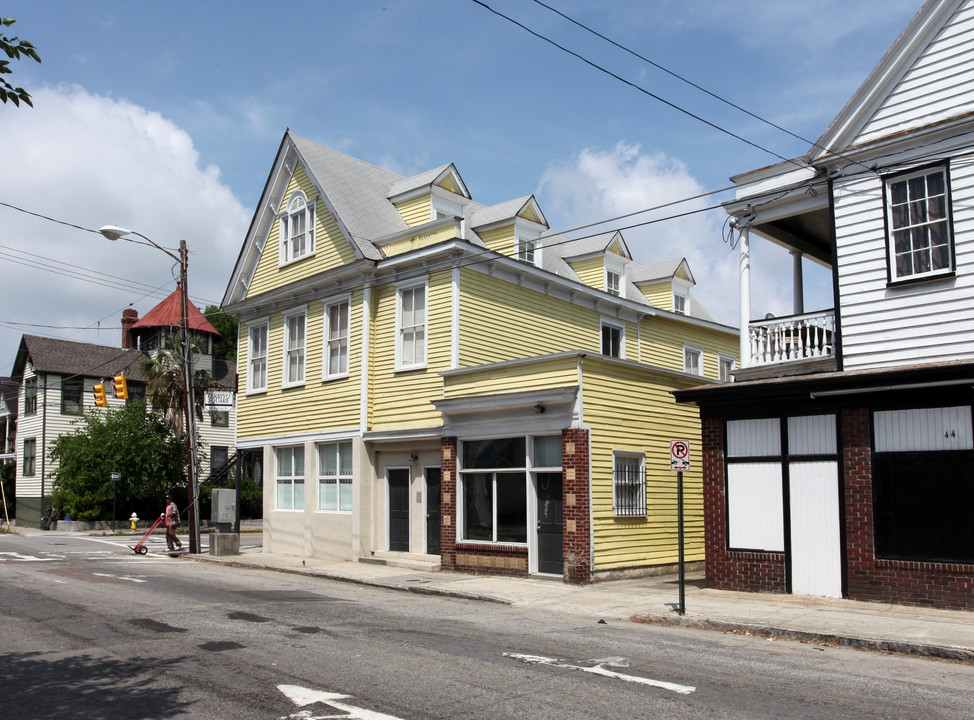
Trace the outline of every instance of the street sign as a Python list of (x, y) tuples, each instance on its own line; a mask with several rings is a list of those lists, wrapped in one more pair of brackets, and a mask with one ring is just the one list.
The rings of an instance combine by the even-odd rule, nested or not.
[(113, 471), (110, 475), (111, 481), (116, 482), (120, 480), (120, 473), (114, 472)]
[(690, 469), (690, 447), (688, 441), (680, 440), (672, 440), (670, 444), (670, 449), (671, 471), (685, 471)]
[(204, 400), (204, 411), (213, 412), (228, 412), (233, 409), (234, 403), (234, 393), (231, 391), (205, 391)]

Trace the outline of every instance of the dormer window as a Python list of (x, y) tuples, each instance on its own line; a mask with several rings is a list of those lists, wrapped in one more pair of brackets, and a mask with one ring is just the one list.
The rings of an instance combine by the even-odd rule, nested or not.
[(673, 296), (673, 312), (686, 315), (687, 313), (687, 307), (688, 297), (686, 293), (674, 289)]
[(314, 253), (314, 229), (315, 221), (314, 216), (315, 204), (308, 202), (303, 192), (297, 191), (291, 195), (285, 212), (280, 217), (281, 264), (289, 263)]
[(517, 223), (515, 225), (515, 256), (519, 261), (536, 266), (539, 264), (540, 256), (540, 246), (539, 233), (532, 229), (526, 228)]
[(606, 262), (605, 267), (604, 279), (605, 283), (605, 292), (618, 297), (622, 296), (622, 290), (624, 278), (624, 269), (622, 265), (615, 263)]

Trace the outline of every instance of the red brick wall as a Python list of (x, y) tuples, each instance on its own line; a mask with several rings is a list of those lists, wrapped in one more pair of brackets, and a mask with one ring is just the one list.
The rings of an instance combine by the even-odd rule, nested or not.
[(727, 537), (727, 510), (724, 444), (725, 423), (721, 418), (704, 418), (702, 422), (705, 530), (706, 578), (707, 586), (718, 589), (740, 591), (786, 592), (786, 576), (785, 557), (783, 553), (765, 553), (729, 551)]
[(457, 511), (456, 503), (457, 477), (457, 457), (458, 443), (456, 437), (441, 437), (441, 567), (452, 570), (456, 569), (456, 541), (457, 533), (456, 529)]
[(591, 581), (592, 556), (591, 539), (590, 478), (590, 442), (588, 429), (573, 429), (562, 430), (563, 502), (564, 533), (563, 538), (564, 578), (566, 582), (587, 583)]
[(845, 500), (847, 576), (847, 596), (851, 599), (967, 610), (974, 610), (974, 566), (968, 565), (876, 559), (875, 553), (870, 420), (870, 409), (854, 408), (841, 411)]

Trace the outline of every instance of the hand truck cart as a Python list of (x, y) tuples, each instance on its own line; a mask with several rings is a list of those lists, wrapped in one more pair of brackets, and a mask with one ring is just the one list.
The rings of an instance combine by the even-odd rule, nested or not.
[(160, 515), (136, 544), (135, 546), (129, 546), (135, 553), (144, 555), (148, 552), (148, 548), (144, 545), (151, 535), (165, 519), (165, 515)]

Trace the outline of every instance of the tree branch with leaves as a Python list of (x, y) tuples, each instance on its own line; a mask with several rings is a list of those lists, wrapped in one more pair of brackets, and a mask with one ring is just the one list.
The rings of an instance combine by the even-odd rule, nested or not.
[[(4, 60), (0, 59), (0, 75), (6, 75), (12, 73), (10, 66), (10, 60), (20, 60), (22, 56), (31, 58), (40, 64), (41, 60), (35, 48), (30, 42), (21, 40), (17, 37), (8, 37), (4, 34), (0, 34), (0, 49), (9, 59)], [(33, 107), (30, 95), (21, 87), (15, 87), (4, 79), (0, 77), (0, 99), (5, 103), (9, 100), (19, 107), (21, 102)], [(0, 25), (4, 30), (17, 22), (11, 18), (0, 18)]]

